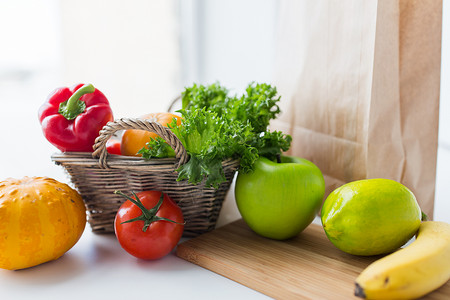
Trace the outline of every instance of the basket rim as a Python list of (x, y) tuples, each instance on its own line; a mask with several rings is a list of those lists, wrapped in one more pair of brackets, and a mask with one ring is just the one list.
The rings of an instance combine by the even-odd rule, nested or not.
[(188, 161), (189, 157), (183, 145), (176, 135), (169, 128), (149, 119), (137, 118), (120, 118), (108, 123), (100, 130), (99, 135), (95, 140), (93, 147), (93, 151), (91, 154), (93, 158), (98, 158), (101, 168), (108, 168), (107, 157), (111, 155), (107, 152), (106, 145), (107, 142), (117, 131), (134, 129), (135, 130), (142, 130), (155, 133), (165, 140), (168, 145), (174, 150), (175, 156), (178, 160), (178, 167)]
[[(112, 169), (125, 169), (134, 167), (165, 166), (171, 165), (175, 171), (178, 167), (179, 159), (175, 158), (152, 158), (148, 160), (141, 157), (133, 156), (128, 156), (112, 154), (109, 154), (107, 158), (108, 167)], [(92, 153), (88, 152), (56, 152), (51, 155), (52, 161), (59, 165), (67, 164), (76, 165), (91, 165), (101, 167), (99, 159), (92, 157)], [(227, 167), (236, 168), (240, 165), (238, 159), (229, 158), (222, 161), (222, 166)]]

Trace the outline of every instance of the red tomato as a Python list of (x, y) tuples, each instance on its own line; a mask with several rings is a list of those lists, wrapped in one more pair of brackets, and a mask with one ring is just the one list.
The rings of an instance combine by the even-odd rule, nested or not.
[(177, 205), (168, 195), (158, 191), (145, 191), (134, 195), (133, 198), (126, 196), (120, 192), (115, 192), (126, 197), (128, 200), (122, 204), (117, 213), (115, 219), (115, 233), (122, 248), (132, 255), (139, 258), (152, 260), (161, 258), (170, 253), (178, 243), (182, 235), (184, 228), (184, 221), (181, 209)]
[(106, 144), (107, 152), (111, 154), (121, 155), (121, 142), (117, 140), (109, 139)]

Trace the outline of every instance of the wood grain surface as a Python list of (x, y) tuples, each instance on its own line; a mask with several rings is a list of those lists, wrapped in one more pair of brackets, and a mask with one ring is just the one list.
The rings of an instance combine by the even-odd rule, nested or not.
[[(177, 248), (177, 256), (228, 278), (276, 299), (360, 299), (353, 295), (354, 289), (354, 280), (362, 270), (379, 257), (360, 257), (347, 254), (339, 250), (330, 243), (320, 225), (312, 224), (298, 236), (286, 241), (278, 241), (260, 237), (250, 230), (243, 220), (239, 220), (225, 226), (182, 243)], [(450, 280), (441, 288), (428, 295), (423, 299), (450, 299)]]

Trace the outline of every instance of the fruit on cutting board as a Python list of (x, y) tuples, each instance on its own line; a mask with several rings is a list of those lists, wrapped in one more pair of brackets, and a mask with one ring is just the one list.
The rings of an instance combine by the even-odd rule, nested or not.
[(421, 224), (415, 241), (406, 247), (399, 250), (376, 261), (370, 265), (357, 277), (356, 282), (355, 295), (367, 299), (415, 299), (425, 295), (445, 284), (450, 278), (450, 224), (444, 222), (432, 221), (426, 221)]
[(383, 254), (395, 251), (413, 237), (420, 225), (422, 213), (413, 193), (403, 185), (395, 181), (387, 179), (367, 179), (348, 183), (336, 189), (327, 197), (322, 208), (321, 215), (322, 225), (329, 240), (338, 248), (345, 252), (356, 255), (374, 255)]
[(282, 240), (294, 237), (302, 231), (311, 223), (318, 212), (323, 200), (325, 189), (324, 179), (320, 169), (311, 162), (305, 159), (291, 156), (281, 156), (281, 162), (273, 161), (261, 156), (256, 162), (252, 173), (239, 173), (236, 181), (235, 196), (238, 209), (244, 220), (254, 232), (262, 236), (274, 239)]
[[(150, 138), (156, 138), (159, 136), (157, 134), (149, 131), (141, 130), (132, 129), (124, 131), (122, 136), (121, 147), (121, 154), (128, 156), (142, 156), (138, 153), (150, 140)], [(173, 118), (176, 118), (177, 122), (177, 126), (181, 124), (181, 117), (171, 113), (152, 113), (141, 116), (140, 119), (146, 119), (160, 124), (166, 126), (172, 122)]]
[(85, 206), (79, 193), (67, 185), (50, 178), (42, 177), (25, 177), (21, 179), (10, 178), (0, 182), (0, 268), (12, 270), (27, 268), (57, 259), (74, 246), (81, 236), (84, 230), (86, 222)]
[(114, 223), (115, 233), (122, 248), (135, 257), (148, 260), (153, 260), (161, 258), (170, 253), (175, 247), (181, 238), (184, 228), (184, 220), (182, 212), (179, 206), (168, 195), (158, 191), (149, 190), (128, 196), (119, 191), (114, 192), (120, 194), (128, 200), (123, 203), (117, 212)]

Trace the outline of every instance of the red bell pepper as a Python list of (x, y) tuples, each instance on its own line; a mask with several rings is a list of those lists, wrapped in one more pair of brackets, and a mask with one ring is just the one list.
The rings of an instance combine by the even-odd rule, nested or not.
[(117, 140), (113, 140), (111, 137), (106, 143), (106, 148), (108, 153), (111, 154), (121, 155), (121, 141)]
[(95, 140), (103, 126), (108, 122), (113, 120), (113, 114), (108, 101), (103, 93), (90, 84), (78, 84), (71, 88), (65, 87), (57, 89), (52, 93), (44, 104), (40, 107), (38, 115), (44, 135), (48, 141), (63, 152), (92, 152)]

